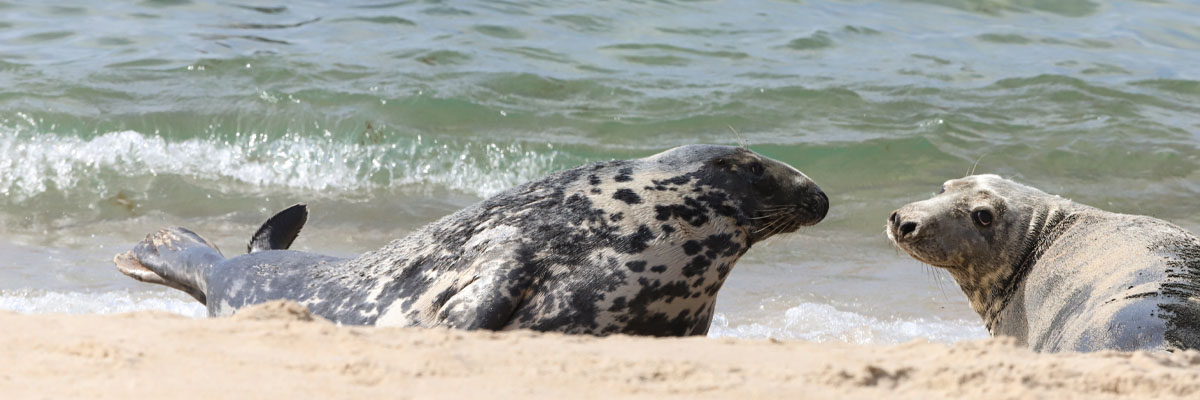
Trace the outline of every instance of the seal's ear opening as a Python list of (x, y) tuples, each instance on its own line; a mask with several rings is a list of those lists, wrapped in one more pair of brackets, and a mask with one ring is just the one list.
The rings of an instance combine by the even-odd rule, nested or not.
[(748, 166), (748, 170), (755, 175), (760, 176), (764, 173), (765, 169), (762, 163), (758, 161), (753, 161)]

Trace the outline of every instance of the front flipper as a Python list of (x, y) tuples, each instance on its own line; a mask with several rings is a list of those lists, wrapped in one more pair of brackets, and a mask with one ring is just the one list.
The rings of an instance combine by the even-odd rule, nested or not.
[(440, 325), (461, 329), (477, 329), (500, 330), (506, 327), (525, 299), (531, 286), (532, 276), (517, 259), (509, 257), (496, 258), (482, 257), (480, 261), (471, 268), (475, 273), (474, 278), (459, 290), (448, 298), (438, 312), (437, 317)]
[(300, 203), (279, 212), (270, 218), (254, 233), (248, 246), (248, 253), (267, 250), (285, 250), (289, 248), (300, 232), (306, 222), (308, 214), (306, 204)]

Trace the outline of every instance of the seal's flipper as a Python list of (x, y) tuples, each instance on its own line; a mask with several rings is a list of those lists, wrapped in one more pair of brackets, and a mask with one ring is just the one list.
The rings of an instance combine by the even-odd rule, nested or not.
[(202, 303), (206, 303), (207, 272), (224, 258), (214, 244), (190, 230), (178, 227), (170, 227), (150, 234), (131, 251), (119, 254), (112, 259), (119, 271), (139, 281), (160, 284), (184, 291)]
[[(515, 253), (493, 252), (486, 253), (470, 267), (465, 284), (457, 289), (441, 306), (437, 316), (440, 325), (469, 330), (479, 329), (500, 330), (509, 325), (516, 311), (528, 294), (533, 276), (512, 267), (520, 264)], [(452, 291), (446, 290), (437, 295), (444, 296)]]
[(202, 303), (206, 303), (205, 294), (197, 292), (179, 284), (165, 279), (140, 263), (133, 251), (129, 251), (115, 256), (113, 260), (120, 272), (137, 280), (142, 282), (165, 285), (188, 293)]
[(248, 247), (248, 253), (266, 250), (285, 250), (289, 248), (306, 222), (308, 213), (305, 204), (301, 203), (292, 206), (276, 214), (267, 220), (252, 237)]

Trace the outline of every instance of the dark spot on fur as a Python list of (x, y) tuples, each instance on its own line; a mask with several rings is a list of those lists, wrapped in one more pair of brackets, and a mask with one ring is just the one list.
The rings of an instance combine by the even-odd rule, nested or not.
[(680, 175), (672, 178), (660, 180), (653, 180), (652, 183), (662, 186), (667, 185), (682, 185), (686, 184), (691, 181), (692, 177), (689, 175)]
[(685, 277), (690, 277), (703, 274), (712, 263), (710, 259), (702, 255), (698, 255), (690, 262), (681, 269)]
[(689, 240), (682, 245), (682, 249), (683, 249), (686, 255), (691, 256), (696, 254), (700, 252), (703, 248), (699, 242), (695, 240)]
[(656, 219), (662, 221), (666, 221), (673, 217), (681, 219), (697, 227), (702, 226), (709, 221), (706, 208), (700, 203), (694, 199), (690, 198), (684, 198), (684, 204), (660, 205), (655, 205)]
[(620, 236), (616, 237), (612, 246), (617, 251), (628, 254), (635, 254), (640, 253), (649, 247), (649, 241), (654, 238), (653, 232), (645, 225), (640, 225), (636, 232), (626, 236)]
[(723, 279), (728, 276), (732, 269), (733, 265), (732, 263), (722, 263), (717, 267), (718, 273), (718, 278)]
[(623, 201), (628, 204), (640, 204), (642, 201), (640, 197), (631, 189), (624, 188), (616, 191), (613, 196), (614, 199)]
[(616, 212), (618, 213), (611, 214), (609, 219), (613, 222), (617, 222), (623, 219), (624, 216), (622, 212)]
[(714, 190), (697, 197), (697, 201), (703, 204), (708, 208), (714, 210), (720, 215), (728, 217), (734, 216), (738, 213), (738, 209), (730, 205), (728, 201), (728, 196), (723, 192)]
[[(650, 304), (661, 301), (668, 304), (677, 299), (691, 298), (692, 293), (685, 281), (674, 281), (664, 284), (658, 280), (652, 281), (646, 278), (639, 278), (638, 282), (642, 288), (634, 298), (628, 302), (629, 315), (634, 316), (628, 321), (626, 330), (653, 332), (657, 335), (666, 335), (658, 332), (676, 332), (673, 334), (685, 334), (695, 330), (700, 322), (688, 312), (682, 312), (674, 316), (658, 312), (652, 312), (647, 308)], [(706, 319), (703, 323), (709, 323)]]
[(651, 266), (650, 271), (658, 273), (662, 273), (666, 271), (668, 266), (664, 265), (658, 265), (656, 266), (652, 267)]
[(724, 257), (730, 257), (736, 255), (741, 248), (741, 246), (732, 240), (732, 235), (728, 234), (716, 234), (708, 236), (702, 244), (709, 250), (705, 254), (710, 258), (715, 258), (719, 256)]
[(593, 188), (589, 191), (593, 194), (598, 194), (596, 195), (602, 194), (602, 190), (598, 188)]
[(675, 232), (675, 228), (670, 225), (666, 224), (662, 224), (660, 228), (664, 233), (664, 234), (668, 234), (668, 235), (674, 232)]
[(626, 262), (625, 265), (628, 268), (633, 272), (638, 273), (644, 272), (647, 262), (639, 260), (640, 261), (634, 261)]
[(608, 311), (619, 311), (623, 310), (627, 307), (626, 302), (626, 297), (618, 297), (613, 300), (613, 302)]
[(588, 176), (589, 184), (594, 185), (598, 185), (601, 183), (601, 179), (596, 174), (592, 174)]
[(622, 168), (618, 171), (618, 175), (615, 176), (614, 179), (616, 182), (628, 182), (634, 180), (631, 176), (633, 172), (632, 168)]

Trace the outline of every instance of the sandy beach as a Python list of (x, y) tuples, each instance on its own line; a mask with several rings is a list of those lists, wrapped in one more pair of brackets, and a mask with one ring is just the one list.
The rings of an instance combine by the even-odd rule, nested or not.
[(476, 398), (484, 396), (508, 398), (993, 398), (1195, 398), (1200, 392), (1200, 351), (1166, 354), (1131, 353), (1035, 354), (1002, 340), (967, 341), (952, 346), (918, 341), (894, 346), (871, 346), (793, 341), (693, 338), (593, 337), (527, 332), (486, 332), (337, 326), (312, 316), (295, 303), (276, 302), (250, 308), (229, 319), (194, 319), (157, 311), (112, 315), (28, 315), (0, 312), (2, 359), (11, 361), (0, 366), (0, 392), (9, 398)]
[[(0, 1), (0, 352), (0, 399), (310, 399), (639, 398), (789, 399), (1200, 398), (1200, 353), (1037, 354), (989, 335), (957, 281), (943, 268), (926, 265), (889, 241), (884, 226), (898, 207), (933, 197), (948, 179), (990, 173), (1105, 211), (1158, 218), (1200, 234), (1200, 1), (831, 0), (645, 1), (288, 1), (160, 0)], [(701, 286), (720, 290), (707, 337), (675, 338), (565, 336), (524, 331), (485, 332), (339, 326), (282, 303), (247, 309), (237, 317), (208, 319), (205, 305), (181, 291), (128, 278), (110, 261), (162, 227), (180, 226), (205, 236), (229, 257), (244, 255), (254, 234), (272, 214), (301, 202), (312, 212), (291, 250), (349, 258), (377, 250), (438, 220), (532, 180), (588, 164), (648, 157), (680, 145), (739, 145), (800, 170), (826, 193), (829, 209), (819, 224), (756, 242), (719, 285), (710, 278)], [(606, 224), (661, 230), (659, 205), (643, 192), (645, 213), (610, 212)], [(633, 207), (625, 191), (651, 188), (617, 180), (622, 173), (606, 175), (598, 202)], [(407, 287), (400, 274), (355, 287)], [(556, 254), (575, 236), (541, 239)], [(654, 271), (657, 265), (613, 262), (609, 267)], [(686, 204), (712, 192), (676, 191)], [(607, 238), (593, 247), (627, 247)]]

